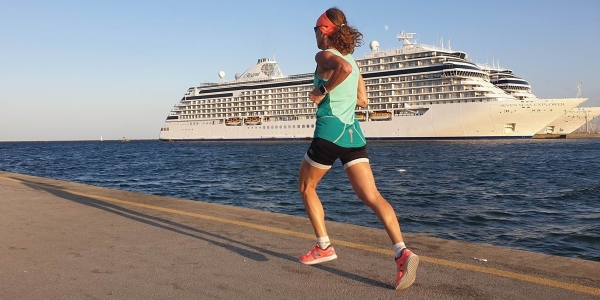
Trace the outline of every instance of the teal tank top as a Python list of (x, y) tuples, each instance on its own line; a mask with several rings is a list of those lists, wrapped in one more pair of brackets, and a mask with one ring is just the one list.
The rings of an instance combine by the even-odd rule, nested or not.
[[(353, 57), (349, 54), (344, 56), (339, 51), (332, 49), (325, 50), (343, 58), (352, 66), (352, 71), (346, 79), (327, 94), (318, 106), (317, 113), (317, 119), (314, 134), (314, 138), (321, 138), (329, 141), (341, 147), (348, 148), (356, 148), (364, 146), (366, 142), (358, 120), (355, 114), (355, 109), (357, 101), (357, 91), (360, 71)], [(322, 85), (327, 81), (319, 77), (315, 71), (314, 87), (318, 87)]]

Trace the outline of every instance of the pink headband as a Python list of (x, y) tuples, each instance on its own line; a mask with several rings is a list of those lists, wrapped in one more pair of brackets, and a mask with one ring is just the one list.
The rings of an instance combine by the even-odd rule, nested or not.
[(338, 27), (327, 17), (326, 13), (323, 13), (318, 19), (316, 25), (324, 35), (332, 36), (335, 31)]

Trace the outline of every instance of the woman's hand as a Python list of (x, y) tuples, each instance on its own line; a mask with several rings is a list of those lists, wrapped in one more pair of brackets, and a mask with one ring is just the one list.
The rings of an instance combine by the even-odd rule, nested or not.
[(323, 95), (319, 89), (320, 88), (314, 88), (309, 94), (309, 98), (316, 104), (318, 105), (323, 99), (325, 97), (324, 93)]

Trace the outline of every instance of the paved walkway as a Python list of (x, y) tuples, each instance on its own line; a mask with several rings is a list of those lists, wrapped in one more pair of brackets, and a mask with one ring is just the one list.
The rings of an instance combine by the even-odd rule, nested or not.
[[(479, 244), (473, 244), (405, 234), (407, 245), (422, 258), (415, 284), (403, 292), (393, 290), (395, 266), (389, 240), (383, 230), (330, 222), (328, 228), (339, 256), (338, 260), (315, 266), (306, 266), (297, 262), (297, 257), (311, 248), (315, 241), (307, 218), (213, 204), (121, 191), (0, 171), (0, 299), (378, 299), (600, 299), (600, 263), (589, 261), (551, 256)], [(473, 257), (488, 259), (482, 262)]]

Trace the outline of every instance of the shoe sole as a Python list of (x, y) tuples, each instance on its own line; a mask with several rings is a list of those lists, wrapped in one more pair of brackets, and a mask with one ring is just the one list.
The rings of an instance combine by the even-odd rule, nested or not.
[(337, 255), (335, 254), (330, 256), (329, 256), (313, 260), (305, 262), (301, 261), (300, 262), (304, 264), (309, 265), (317, 264), (333, 260), (337, 259)]
[(413, 284), (416, 278), (416, 273), (418, 266), (419, 262), (419, 258), (418, 256), (413, 254), (408, 257), (406, 261), (406, 272), (404, 276), (396, 286), (395, 289), (398, 290), (406, 289), (407, 288)]

